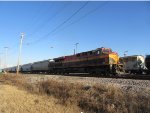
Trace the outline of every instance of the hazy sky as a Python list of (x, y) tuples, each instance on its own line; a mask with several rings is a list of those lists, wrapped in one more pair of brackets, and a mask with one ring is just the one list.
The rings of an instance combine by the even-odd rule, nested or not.
[(4, 47), (9, 47), (8, 52), (8, 65), (16, 65), (17, 63), (18, 54), (20, 37), (20, 33), (23, 32), (25, 33), (22, 50), (22, 62), (23, 64), (36, 61), (52, 58), (60, 56), (73, 54), (75, 46), (74, 44), (78, 42), (78, 52), (95, 49), (101, 47), (109, 47), (116, 51), (121, 56), (123, 55), (124, 51), (128, 51), (127, 55), (142, 54), (140, 55), (150, 54), (150, 2), (0, 2), (0, 50), (2, 62), (4, 66), (4, 60), (5, 52)]

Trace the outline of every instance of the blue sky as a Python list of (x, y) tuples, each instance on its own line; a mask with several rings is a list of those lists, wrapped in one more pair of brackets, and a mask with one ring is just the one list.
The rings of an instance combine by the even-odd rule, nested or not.
[[(18, 54), (20, 37), (20, 33), (23, 32), (25, 33), (22, 50), (22, 64), (46, 59), (53, 58), (60, 56), (73, 54), (75, 46), (74, 44), (77, 42), (79, 43), (78, 48), (78, 52), (80, 52), (95, 49), (101, 47), (109, 47), (116, 51), (121, 56), (123, 56), (124, 51), (128, 51), (128, 55), (140, 54), (143, 55), (150, 54), (149, 46), (150, 38), (150, 2), (87, 2), (49, 2), (25, 2), (0, 2), (0, 53), (2, 61), (4, 66), (4, 47), (7, 46), (9, 47), (8, 52), (8, 66), (16, 65), (17, 63)], [(84, 7), (77, 13), (71, 17), (79, 8)], [(65, 21), (70, 17), (69, 21)], [(53, 46), (53, 48), (50, 47)]]

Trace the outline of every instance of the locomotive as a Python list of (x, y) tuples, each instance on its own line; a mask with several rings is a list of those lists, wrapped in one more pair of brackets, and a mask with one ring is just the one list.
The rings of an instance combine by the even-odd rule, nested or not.
[(117, 53), (112, 51), (110, 48), (106, 48), (102, 47), (101, 48), (97, 48), (97, 49), (85, 52), (79, 53), (75, 55), (66, 56), (57, 58), (54, 58), (54, 62), (50, 62), (49, 65), (50, 73), (58, 74), (65, 73), (83, 73), (98, 74), (102, 74), (106, 75), (110, 74), (115, 75), (119, 73), (117, 72), (121, 70), (121, 66), (119, 64), (119, 57)]

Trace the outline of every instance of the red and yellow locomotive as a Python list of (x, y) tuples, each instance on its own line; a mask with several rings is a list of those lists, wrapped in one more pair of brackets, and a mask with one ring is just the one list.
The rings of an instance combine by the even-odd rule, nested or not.
[(79, 53), (75, 55), (66, 56), (57, 58), (54, 59), (54, 62), (52, 62), (49, 64), (50, 72), (55, 74), (58, 73), (58, 74), (63, 73), (83, 73), (98, 74), (102, 74), (106, 75), (111, 74), (117, 74), (118, 70), (120, 71), (121, 70), (119, 61), (119, 57), (117, 53), (112, 51), (110, 48), (106, 48), (102, 47), (101, 48), (97, 48), (97, 49), (85, 52)]

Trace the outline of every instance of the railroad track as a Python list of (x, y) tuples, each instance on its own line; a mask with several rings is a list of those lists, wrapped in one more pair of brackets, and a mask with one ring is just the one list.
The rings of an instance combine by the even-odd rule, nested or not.
[(124, 74), (116, 76), (107, 76), (97, 75), (83, 74), (66, 74), (63, 76), (72, 76), (85, 77), (92, 77), (105, 78), (109, 78), (122, 79), (131, 79), (144, 80), (150, 80), (150, 75), (138, 75)]
[[(150, 75), (128, 75), (126, 78), (127, 79), (132, 79), (145, 80), (150, 80)], [(125, 78), (125, 76), (123, 77)]]
[[(140, 80), (150, 80), (150, 75), (146, 75), (142, 74), (144, 75), (140, 75), (132, 74), (134, 75), (130, 74), (123, 74), (115, 76), (111, 76), (97, 75), (93, 75), (86, 73), (76, 73), (64, 74), (58, 75), (60, 74), (54, 74), (40, 73), (35, 74), (38, 75), (51, 75), (64, 76), (68, 76), (72, 77), (70, 76), (75, 77), (93, 77), (97, 78), (95, 77), (100, 78), (107, 78), (122, 79), (133, 79), (137, 80), (135, 79)], [(34, 73), (22, 73), (25, 74), (31, 74), (31, 75)]]

